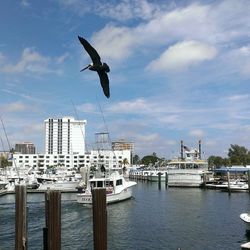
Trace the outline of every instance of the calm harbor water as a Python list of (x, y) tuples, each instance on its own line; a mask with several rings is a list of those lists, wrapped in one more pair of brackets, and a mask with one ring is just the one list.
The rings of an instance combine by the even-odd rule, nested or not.
[[(126, 201), (108, 206), (108, 249), (113, 250), (150, 250), (155, 249), (159, 250), (164, 249), (175, 250), (180, 247), (183, 250), (214, 250), (218, 249), (233, 250), (240, 249), (241, 244), (250, 240), (245, 233), (245, 228), (243, 223), (239, 217), (240, 213), (250, 211), (250, 198), (248, 193), (232, 193), (230, 197), (228, 193), (212, 190), (173, 188), (165, 189), (164, 184), (159, 191), (157, 183), (152, 183), (140, 182), (134, 188), (134, 198)], [(84, 249), (89, 250), (93, 249), (92, 220), (92, 211), (91, 207), (86, 207), (75, 202), (75, 194), (62, 194), (62, 249), (67, 250)], [(44, 194), (28, 194), (28, 250), (34, 250), (43, 249), (43, 242), (42, 229), (44, 226)], [(5, 250), (14, 249), (14, 241), (15, 223), (14, 219), (15, 213), (14, 195), (7, 195), (0, 197), (0, 249)]]

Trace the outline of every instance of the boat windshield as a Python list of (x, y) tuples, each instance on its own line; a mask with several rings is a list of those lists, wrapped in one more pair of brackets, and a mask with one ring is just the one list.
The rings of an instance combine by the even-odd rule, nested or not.
[(116, 186), (121, 185), (122, 185), (122, 179), (118, 179), (116, 182)]
[(90, 185), (92, 188), (99, 187), (104, 187), (103, 182), (104, 181), (92, 181), (91, 180)]
[(113, 187), (113, 181), (106, 181), (106, 187)]

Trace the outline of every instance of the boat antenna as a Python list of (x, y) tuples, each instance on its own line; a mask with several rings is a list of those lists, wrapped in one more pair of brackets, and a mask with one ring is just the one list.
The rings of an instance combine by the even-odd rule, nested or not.
[(99, 107), (102, 117), (105, 128), (108, 135), (108, 140), (111, 146), (111, 149), (115, 157), (116, 161), (117, 165), (118, 164), (117, 157), (112, 147), (111, 139), (110, 136), (108, 127), (105, 119), (104, 114), (99, 101), (98, 102), (98, 98), (96, 96), (97, 103)]
[(111, 138), (110, 140), (109, 130), (104, 116), (103, 111), (99, 102), (97, 98), (97, 102), (101, 113), (102, 117), (106, 132), (107, 132), (108, 136), (109, 143), (111, 144)]

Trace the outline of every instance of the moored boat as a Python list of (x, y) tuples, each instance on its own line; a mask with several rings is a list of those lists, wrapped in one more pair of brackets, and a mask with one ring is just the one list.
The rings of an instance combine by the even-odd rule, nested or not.
[(246, 232), (249, 233), (250, 233), (250, 213), (242, 213), (241, 215), (240, 213), (240, 218), (243, 222), (244, 220), (244, 223), (246, 227)]
[(38, 188), (36, 189), (39, 191), (56, 190), (58, 190), (62, 192), (66, 191), (68, 192), (72, 191), (71, 192), (77, 191), (77, 187), (79, 186), (79, 181), (77, 180), (71, 179), (73, 180), (65, 179), (57, 179), (55, 180), (47, 180), (40, 183)]
[(188, 147), (184, 146), (181, 140), (181, 155), (179, 158), (173, 159), (167, 164), (168, 182), (168, 186), (179, 187), (199, 187), (212, 180), (213, 178), (212, 172), (208, 171), (208, 165), (207, 161), (201, 158), (201, 143), (199, 140), (199, 149), (189, 149)]
[(239, 182), (235, 183), (229, 186), (228, 187), (227, 189), (229, 190), (230, 189), (231, 192), (247, 192), (249, 188), (248, 183), (244, 182)]
[(105, 176), (94, 176), (90, 179), (87, 182), (87, 186), (85, 190), (81, 193), (77, 194), (77, 201), (78, 203), (87, 204), (92, 204), (92, 195), (91, 190), (94, 188), (106, 188), (106, 201), (108, 204), (123, 201), (128, 199), (132, 197), (132, 187), (136, 185), (137, 183), (133, 181), (129, 181), (125, 180), (125, 178), (117, 172), (114, 172), (109, 175)]

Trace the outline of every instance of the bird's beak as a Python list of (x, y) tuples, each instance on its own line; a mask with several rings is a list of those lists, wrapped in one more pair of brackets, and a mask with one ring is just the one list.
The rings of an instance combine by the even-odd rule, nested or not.
[(81, 72), (89, 68), (91, 66), (89, 65), (87, 66), (80, 71)]

